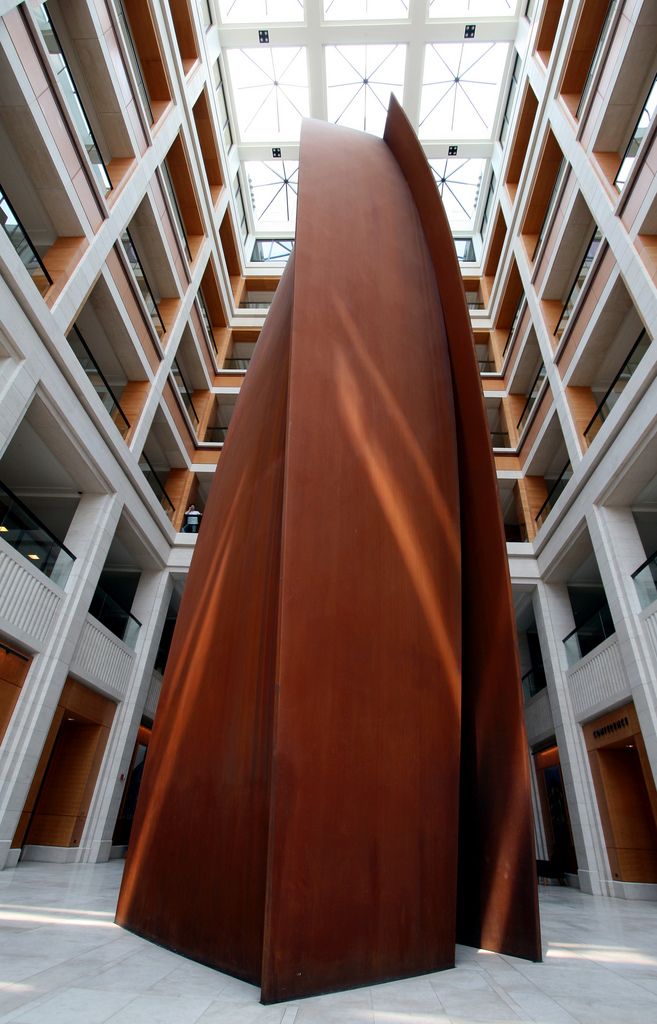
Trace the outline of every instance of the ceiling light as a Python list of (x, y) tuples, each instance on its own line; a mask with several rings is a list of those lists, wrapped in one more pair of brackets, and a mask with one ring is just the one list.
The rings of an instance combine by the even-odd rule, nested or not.
[(28, 553), (28, 558), (32, 560), (36, 561), (40, 560), (40, 556), (35, 553)]

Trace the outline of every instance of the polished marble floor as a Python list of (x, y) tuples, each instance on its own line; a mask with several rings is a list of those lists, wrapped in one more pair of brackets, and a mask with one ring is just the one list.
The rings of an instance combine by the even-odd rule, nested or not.
[(459, 947), (456, 970), (352, 991), (267, 1007), (260, 1006), (258, 989), (156, 947), (115, 926), (112, 919), (123, 864), (115, 862), (101, 865), (51, 865), (28, 863), (0, 873), (0, 1023), (41, 1024), (274, 1024), (508, 1024), (535, 1022), (542, 1024), (655, 1024), (657, 1020), (657, 904), (628, 902), (587, 896), (570, 889), (543, 886), (540, 890), (545, 961), (541, 965)]

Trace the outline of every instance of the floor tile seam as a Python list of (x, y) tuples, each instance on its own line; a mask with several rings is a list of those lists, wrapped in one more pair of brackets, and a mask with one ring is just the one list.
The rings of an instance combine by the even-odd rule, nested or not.
[(24, 1003), (20, 1006), (4, 1015), (0, 1015), (0, 1024), (9, 1024), (14, 1021), (22, 1014), (30, 1012), (34, 1009), (38, 1009), (42, 1004), (46, 1003), (53, 993), (44, 993), (39, 996)]
[[(507, 1004), (512, 1011), (517, 1015), (520, 1020), (525, 1020), (528, 1016), (533, 1022), (538, 1019), (524, 1008), (507, 992), (498, 984), (491, 980), (489, 983), (492, 989), (503, 1002)], [(537, 986), (533, 986), (535, 990)], [(570, 1018), (574, 1021), (576, 1019)]]
[[(101, 1024), (109, 1024), (120, 1019), (120, 1016), (126, 1014), (134, 1003), (149, 995), (159, 995), (149, 990), (143, 990), (127, 1002), (113, 1014), (105, 1019)], [(198, 1014), (192, 1019), (190, 1018), (186, 1020), (185, 1024), (197, 1024), (210, 1008), (213, 1002), (211, 998), (205, 997), (204, 1001), (205, 1005), (200, 1009)], [(168, 995), (161, 998), (180, 1000), (182, 1006), (190, 997), (176, 997)], [(131, 1018), (123, 1018), (128, 1020)]]
[[(624, 981), (629, 983), (636, 987), (640, 988), (642, 991), (646, 991), (651, 993), (655, 999), (657, 1006), (657, 996), (651, 989), (647, 988), (640, 982), (633, 978), (631, 978), (626, 975), (620, 970), (612, 966), (605, 965), (608, 971)], [(654, 980), (657, 980), (657, 968), (654, 971)], [(597, 960), (596, 963), (600, 963)]]

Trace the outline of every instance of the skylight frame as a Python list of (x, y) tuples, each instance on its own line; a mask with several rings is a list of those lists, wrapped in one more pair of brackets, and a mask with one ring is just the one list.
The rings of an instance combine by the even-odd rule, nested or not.
[[(304, 0), (305, 22), (286, 23), (271, 22), (268, 47), (306, 46), (308, 74), (308, 101), (310, 116), (326, 120), (329, 110), (325, 47), (330, 46), (397, 43), (407, 47), (413, 42), (416, 52), (430, 42), (463, 42), (466, 25), (475, 22), (476, 43), (507, 42), (507, 58), (502, 69), (490, 131), (487, 136), (467, 139), (454, 137), (422, 138), (422, 143), (428, 158), (443, 160), (449, 156), (448, 147), (456, 145), (459, 158), (482, 158), (486, 160), (473, 227), (467, 230), (462, 222), (451, 224), (455, 237), (476, 236), (481, 221), (482, 205), (490, 175), (492, 159), (495, 149), (514, 56), (518, 47), (524, 65), (524, 46), (518, 41), (519, 27), (525, 18), (519, 1), (514, 4), (514, 16), (475, 16), (464, 13), (457, 17), (429, 17), (429, 2), (410, 4), (410, 16), (405, 19), (333, 20), (324, 18), (324, 0)], [(239, 161), (240, 179), (246, 203), (250, 235), (254, 238), (267, 237), (273, 229), (278, 238), (289, 233), (274, 224), (260, 224), (249, 200), (248, 179), (244, 164), (251, 161), (273, 161), (272, 150), (277, 149), (285, 160), (298, 160), (299, 139), (244, 137), (235, 116), (231, 119), (234, 143), (231, 155), (231, 166)], [(218, 23), (218, 30), (228, 109), (235, 115), (239, 104), (235, 93), (230, 64), (231, 50), (259, 47), (257, 34), (265, 27), (255, 21), (245, 23)], [(420, 67), (406, 59), (403, 88), (396, 89), (414, 127), (418, 128), (421, 86), (417, 80), (423, 76), (423, 58)]]

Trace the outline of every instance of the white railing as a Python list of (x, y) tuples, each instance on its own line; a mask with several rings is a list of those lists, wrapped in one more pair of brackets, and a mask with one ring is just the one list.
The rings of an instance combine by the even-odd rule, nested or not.
[(21, 632), (38, 649), (43, 645), (62, 599), (62, 591), (41, 572), (33, 567), (24, 557), (16, 552), (4, 541), (0, 540), (0, 619)]
[(529, 743), (533, 744), (550, 735), (554, 732), (554, 724), (547, 688), (544, 688), (526, 703), (524, 709), (527, 737)]
[(568, 669), (567, 674), (575, 714), (578, 719), (582, 718), (586, 713), (601, 706), (608, 705), (622, 698), (630, 697), (630, 686), (622, 664), (617, 636), (613, 635)]
[(640, 615), (650, 642), (654, 658), (657, 660), (657, 602), (654, 602), (645, 609)]
[(151, 719), (154, 719), (161, 692), (162, 684), (162, 675), (158, 672), (154, 670), (146, 700), (143, 714)]
[(135, 652), (97, 620), (88, 615), (84, 624), (71, 665), (71, 672), (119, 701), (125, 698), (135, 656)]

